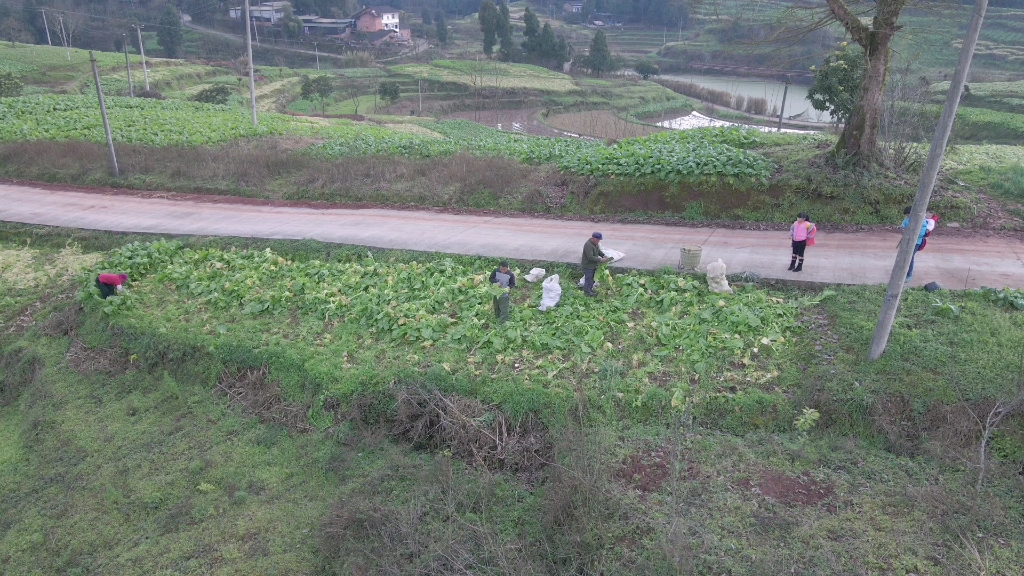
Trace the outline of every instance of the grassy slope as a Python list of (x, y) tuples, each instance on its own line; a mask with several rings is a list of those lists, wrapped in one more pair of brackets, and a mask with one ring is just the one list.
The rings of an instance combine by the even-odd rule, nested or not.
[[(824, 418), (805, 440), (790, 429), (736, 436), (686, 424), (674, 415), (641, 427), (593, 403), (585, 436), (566, 426), (552, 429), (562, 467), (547, 469), (532, 488), (513, 477), (466, 466), (443, 453), (417, 452), (350, 427), (302, 435), (256, 421), (213, 393), (219, 363), (162, 363), (154, 353), (189, 353), (179, 338), (157, 331), (131, 345), (143, 356), (129, 364), (99, 314), (87, 312), (75, 336), (115, 368), (107, 374), (66, 367), (67, 337), (41, 335), (38, 323), (24, 337), (5, 336), (3, 358), (38, 356), (46, 368), (20, 388), (20, 397), (0, 410), (0, 477), (10, 489), (3, 500), (0, 565), (11, 573), (88, 573), (99, 568), (126, 573), (296, 573), (365, 571), (407, 573), (415, 569), (447, 574), (461, 567), (478, 573), (599, 571), (627, 574), (709, 573), (764, 574), (792, 570), (837, 573), (869, 571), (895, 573), (1019, 572), (1024, 536), (1013, 519), (1021, 514), (1012, 467), (1021, 449), (1003, 434), (998, 448), (1011, 462), (997, 460), (982, 494), (972, 495), (973, 469), (944, 458), (937, 427), (930, 439), (889, 434), (868, 415), (885, 397), (913, 391), (925, 403), (909, 412), (911, 427), (925, 425), (928, 399), (950, 405), (948, 358), (957, 358), (957, 382), (970, 395), (984, 396), (1013, 373), (1011, 356), (997, 351), (1024, 345), (1022, 315), (993, 305), (977, 293), (951, 293), (944, 297), (963, 308), (956, 319), (933, 313), (930, 295), (909, 293), (884, 363), (865, 365), (861, 356), (881, 293), (874, 289), (843, 289), (805, 316), (811, 330), (781, 357), (779, 384), (790, 389), (795, 401), (817, 407)], [(46, 260), (72, 237), (89, 249), (114, 247), (132, 237), (5, 225), (2, 236), (13, 249), (30, 237)], [(821, 504), (799, 505), (783, 495), (770, 500), (752, 493), (768, 473), (811, 478), (832, 492)], [(314, 243), (258, 243), (294, 257), (317, 257), (337, 249)], [(37, 289), (24, 288), (3, 306), (4, 317), (36, 297)], [(617, 375), (597, 373), (594, 380), (615, 387)], [(194, 328), (176, 322), (166, 326), (185, 335)], [(3, 364), (5, 388), (18, 372)], [(206, 245), (229, 246), (240, 241), (220, 238)], [(725, 380), (725, 389), (750, 384)], [(980, 566), (968, 551), (978, 548)]]

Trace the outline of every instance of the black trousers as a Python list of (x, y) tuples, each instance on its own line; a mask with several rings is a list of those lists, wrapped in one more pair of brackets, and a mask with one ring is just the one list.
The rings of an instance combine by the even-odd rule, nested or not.
[(99, 289), (101, 298), (106, 299), (111, 296), (114, 296), (117, 292), (116, 287), (114, 286), (102, 283), (99, 280), (99, 276), (97, 276), (95, 282), (98, 289)]
[(792, 243), (792, 254), (800, 258), (803, 258), (807, 243), (806, 240), (798, 241), (793, 240)]
[(584, 268), (583, 270), (585, 279), (583, 289), (585, 293), (592, 293), (594, 288), (595, 278), (596, 269), (592, 269)]

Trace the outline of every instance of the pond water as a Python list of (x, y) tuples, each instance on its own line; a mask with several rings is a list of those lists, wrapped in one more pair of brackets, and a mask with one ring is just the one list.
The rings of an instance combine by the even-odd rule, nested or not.
[[(769, 109), (777, 109), (781, 106), (785, 83), (764, 78), (705, 75), (697, 73), (663, 74), (659, 78), (691, 82), (712, 89), (721, 90), (746, 97), (757, 97), (767, 99)], [(807, 97), (809, 86), (790, 84), (784, 112), (784, 117), (815, 122), (830, 122), (832, 117), (826, 112), (820, 112), (814, 109)]]

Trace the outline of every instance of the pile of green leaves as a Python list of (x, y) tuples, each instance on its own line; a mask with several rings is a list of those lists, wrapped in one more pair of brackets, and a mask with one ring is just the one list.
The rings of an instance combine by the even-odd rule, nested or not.
[(1024, 291), (1009, 288), (1001, 289), (996, 289), (986, 288), (982, 290), (988, 297), (991, 302), (1010, 308), (1018, 310), (1024, 310)]
[[(492, 298), (502, 290), (487, 281), (488, 263), (465, 264), (446, 258), (424, 263), (381, 262), (369, 256), (342, 262), (292, 261), (270, 251), (227, 251), (209, 248), (191, 250), (176, 242), (160, 241), (148, 244), (134, 243), (114, 251), (103, 267), (123, 271), (137, 281), (133, 285), (173, 286), (179, 296), (215, 310), (243, 311), (247, 315), (285, 315), (295, 312), (315, 318), (357, 325), (375, 340), (454, 350), (498, 354), (596, 356), (620, 354), (623, 349), (638, 349), (656, 356), (676, 355), (689, 369), (701, 374), (711, 368), (710, 360), (768, 353), (789, 336), (800, 302), (773, 297), (763, 290), (745, 289), (731, 295), (712, 294), (695, 281), (667, 273), (651, 275), (634, 272), (614, 277), (605, 270), (601, 277), (607, 297), (598, 302), (567, 289), (559, 306), (545, 313), (535, 309), (539, 301), (513, 307), (511, 322), (500, 326), (493, 323)], [(107, 312), (115, 315), (133, 306), (131, 293), (108, 301)]]
[(467, 121), (447, 121), (431, 125), (431, 129), (445, 135), (445, 140), (383, 130), (354, 127), (340, 132), (330, 141), (313, 146), (310, 151), (316, 156), (331, 157), (371, 154), (398, 155), (426, 158), (449, 155), (462, 151), (473, 154), (507, 156), (528, 164), (556, 164), (561, 170), (582, 175), (610, 177), (652, 177), (668, 181), (691, 180), (723, 177), (731, 180), (766, 181), (774, 169), (774, 163), (760, 154), (746, 150), (761, 143), (760, 132), (735, 128), (662, 132), (647, 137), (626, 139), (610, 145), (594, 141), (570, 138), (538, 138), (489, 129)]

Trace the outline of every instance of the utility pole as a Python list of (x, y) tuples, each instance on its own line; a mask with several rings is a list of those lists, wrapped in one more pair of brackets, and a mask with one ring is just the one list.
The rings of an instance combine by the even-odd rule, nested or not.
[[(252, 52), (252, 37), (247, 23), (246, 44), (246, 49), (249, 68), (249, 76), (250, 98), (252, 120), (253, 126), (257, 125), (256, 97), (255, 92), (253, 59)], [(244, 12), (245, 22), (249, 23), (249, 0), (243, 0)]]
[(62, 15), (60, 15), (59, 19), (62, 41), (66, 49), (66, 53), (68, 61), (70, 61), (70, 42), (69, 42), (64, 29)]
[(256, 24), (255, 17), (253, 17), (251, 21), (257, 47), (259, 46), (259, 42), (258, 31)]
[(419, 104), (418, 109), (419, 107), (419, 113), (422, 114), (422, 95), (421, 80), (417, 81), (418, 94)]
[(987, 8), (988, 0), (976, 0), (971, 23), (966, 34), (942, 113), (931, 146), (909, 219), (909, 224), (904, 230), (889, 282), (886, 296), (881, 309), (878, 322), (869, 349), (868, 360), (878, 360), (884, 352), (898, 308), (910, 263), (916, 249), (916, 244), (955, 118), (959, 102)]
[(112, 171), (115, 177), (119, 177), (119, 172), (109, 124), (106, 112), (104, 99), (96, 62), (93, 52), (89, 51), (90, 60), (98, 97), (102, 119), (109, 151)]
[(316, 57), (316, 62), (317, 70), (320, 71), (318, 52), (317, 44), (318, 43), (314, 42), (314, 46)]
[(50, 35), (47, 22), (45, 13), (45, 9), (41, 9), (42, 14), (44, 22), (44, 27), (46, 30), (47, 39), (49, 47), (50, 46), (52, 46), (51, 38)]
[(785, 85), (784, 90), (779, 116), (777, 132), (781, 132), (782, 128), (783, 119), (785, 108), (788, 92), (788, 88), (790, 84), (789, 78), (787, 77)]
[(127, 47), (127, 43), (126, 34), (123, 34), (123, 46), (125, 55), (127, 75), (129, 84), (129, 93), (131, 98), (134, 98), (134, 93), (133, 84), (130, 67), (129, 58)]
[(145, 25), (141, 26), (136, 25), (135, 27), (137, 31), (139, 44), (140, 53), (142, 62), (142, 66), (144, 71), (145, 87), (146, 92), (150, 90), (148, 75), (148, 69), (146, 63), (143, 40), (141, 34), (141, 28)]

